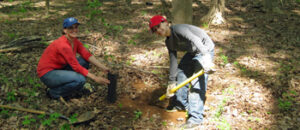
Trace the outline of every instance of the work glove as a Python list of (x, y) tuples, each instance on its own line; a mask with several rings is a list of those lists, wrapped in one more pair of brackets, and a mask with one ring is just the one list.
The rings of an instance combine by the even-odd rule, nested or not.
[(174, 83), (169, 83), (167, 87), (166, 96), (168, 98), (172, 98), (170, 97), (174, 96), (174, 91), (172, 94), (171, 90), (176, 87), (176, 82)]
[(210, 74), (215, 72), (216, 71), (215, 66), (215, 65), (212, 61), (211, 55), (207, 54), (203, 55), (203, 56), (200, 61), (201, 64), (203, 68), (205, 73)]

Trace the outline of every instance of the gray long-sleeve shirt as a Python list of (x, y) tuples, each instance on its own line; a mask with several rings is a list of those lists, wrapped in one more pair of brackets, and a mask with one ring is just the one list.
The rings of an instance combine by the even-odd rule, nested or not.
[(171, 82), (175, 82), (176, 80), (177, 70), (178, 66), (177, 59), (177, 51), (186, 51), (189, 53), (196, 54), (200, 53), (204, 55), (207, 54), (214, 49), (214, 43), (204, 30), (200, 29), (200, 28), (193, 25), (183, 24), (176, 24), (178, 25), (173, 25), (170, 27), (171, 31), (171, 35), (170, 36), (166, 38), (165, 43), (167, 47), (169, 53), (170, 61), (170, 68), (169, 81)]

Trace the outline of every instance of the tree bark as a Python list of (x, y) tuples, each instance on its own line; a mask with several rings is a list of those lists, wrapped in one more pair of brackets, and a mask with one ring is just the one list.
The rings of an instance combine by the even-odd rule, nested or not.
[(225, 0), (212, 0), (211, 3), (210, 9), (208, 13), (208, 14), (201, 18), (201, 23), (212, 24), (216, 25), (220, 24), (225, 23), (225, 18), (224, 20), (223, 14), (225, 7)]
[(50, 0), (46, 0), (46, 10), (47, 16), (49, 14), (50, 4)]
[(192, 0), (173, 0), (172, 3), (172, 14), (174, 19), (173, 23), (176, 24), (192, 24), (192, 18), (193, 14), (192, 5)]

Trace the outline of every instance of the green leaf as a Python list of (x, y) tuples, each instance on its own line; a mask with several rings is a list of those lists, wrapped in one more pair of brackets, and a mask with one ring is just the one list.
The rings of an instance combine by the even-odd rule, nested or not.
[(63, 125), (62, 124), (61, 130), (70, 130), (70, 124), (66, 123)]
[(83, 44), (84, 47), (88, 49), (89, 49), (89, 45), (87, 44)]

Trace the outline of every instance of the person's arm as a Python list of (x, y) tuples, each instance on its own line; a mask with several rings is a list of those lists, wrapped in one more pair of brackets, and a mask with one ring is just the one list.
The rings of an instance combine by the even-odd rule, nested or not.
[(98, 83), (103, 84), (109, 84), (110, 82), (108, 79), (101, 77), (95, 75), (89, 72), (88, 71), (87, 77), (91, 78), (93, 80)]
[(72, 48), (68, 46), (62, 46), (58, 47), (59, 52), (64, 58), (67, 62), (67, 64), (69, 64), (75, 72), (77, 72), (83, 75), (84, 76), (86, 76), (88, 74), (88, 70), (80, 65), (78, 61), (74, 55), (73, 54)]
[(95, 65), (101, 69), (106, 72), (109, 72), (109, 68), (99, 62), (99, 60), (97, 60), (95, 56), (94, 57), (93, 55), (89, 57), (89, 62), (90, 62)]
[[(206, 73), (210, 73), (215, 72), (214, 65), (212, 57), (209, 53), (209, 51), (213, 49), (214, 45), (209, 37), (204, 30), (202, 30), (199, 28), (191, 26), (192, 27), (183, 26), (179, 26), (179, 27), (175, 29), (175, 32), (187, 39), (190, 40), (193, 45), (202, 53), (202, 57), (200, 61), (199, 61), (203, 68)], [(205, 44), (210, 44), (208, 45), (203, 45)], [(194, 34), (197, 33), (198, 35)]]
[(80, 55), (86, 60), (95, 65), (104, 71), (107, 72), (109, 71), (109, 68), (108, 68), (104, 65), (99, 62), (100, 61), (96, 59), (96, 57), (91, 54), (83, 45), (83, 43), (82, 43), (78, 40), (76, 38), (77, 46), (78, 44), (78, 48), (77, 50)]
[(174, 83), (176, 83), (177, 71), (178, 66), (177, 59), (177, 53), (176, 51), (172, 51), (168, 49), (170, 61), (169, 76), (169, 84)]

